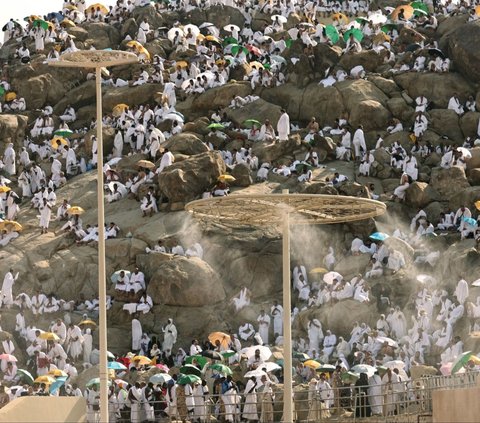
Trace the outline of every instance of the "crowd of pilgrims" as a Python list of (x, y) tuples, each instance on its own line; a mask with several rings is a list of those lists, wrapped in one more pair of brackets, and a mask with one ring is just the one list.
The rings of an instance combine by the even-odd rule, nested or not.
[[(354, 54), (368, 48), (382, 55), (394, 74), (404, 72), (448, 72), (452, 64), (434, 42), (421, 41), (414, 55), (408, 55), (395, 44), (403, 25), (425, 33), (438, 26), (437, 17), (467, 13), (469, 22), (478, 19), (473, 2), (434, 2), (435, 12), (408, 17), (402, 9), (388, 22), (386, 11), (370, 10), (369, 1), (262, 2), (221, 2), (239, 9), (247, 21), (242, 29), (230, 24), (221, 29), (212, 24), (152, 28), (146, 19), (139, 23), (137, 35), (125, 38), (144, 66), (132, 80), (121, 79), (114, 72), (102, 75), (104, 88), (159, 83), (165, 85), (160, 103), (118, 108), (103, 117), (103, 124), (115, 129), (113, 148), (103, 165), (107, 202), (117, 202), (128, 196), (138, 200), (141, 215), (150, 216), (157, 212), (161, 201), (154, 184), (159, 174), (174, 163), (174, 156), (164, 145), (168, 139), (182, 132), (185, 119), (176, 109), (177, 101), (229, 82), (232, 67), (255, 62), (246, 78), (253, 88), (278, 86), (288, 81), (287, 66), (282, 56), (292, 40), (300, 39), (308, 56), (317, 43), (334, 43), (319, 20), (337, 14), (331, 23), (339, 34), (356, 27), (363, 35), (363, 41), (351, 36), (346, 41), (343, 54)], [(408, 264), (402, 252), (387, 241), (355, 238), (348, 252), (329, 250), (323, 261), (327, 271), (321, 278), (311, 274), (299, 261), (292, 270), (292, 288), (296, 295), (292, 323), (304, 309), (330, 306), (349, 299), (370, 304), (379, 317), (374, 325), (356, 321), (349, 336), (339, 336), (312, 317), (303, 329), (304, 336), (294, 337), (294, 350), (305, 358), (295, 360), (295, 382), (309, 384), (309, 421), (340, 407), (339, 387), (348, 386), (341, 376), (359, 364), (378, 368), (371, 373), (359, 373), (357, 384), (366, 387), (369, 414), (393, 414), (393, 406), (384, 406), (384, 391), (394, 399), (414, 394), (410, 373), (411, 367), (430, 363), (446, 374), (463, 351), (463, 340), (454, 334), (459, 321), (469, 317), (471, 331), (480, 330), (480, 298), (469, 293), (469, 283), (461, 278), (453, 292), (428, 288), (433, 279), (427, 275), (417, 276), (418, 292), (408, 307), (393, 302), (388, 284), (374, 280), (400, 271)], [(218, 413), (222, 401), (225, 420), (271, 421), (275, 385), (282, 381), (281, 365), (276, 367), (270, 350), (283, 345), (283, 309), (275, 300), (268, 311), (262, 310), (256, 321), (247, 321), (231, 331), (228, 343), (193, 342), (188, 349), (177, 346), (177, 329), (170, 318), (163, 330), (163, 336), (144, 333), (137, 315), (152, 312), (153, 301), (146, 291), (148, 283), (139, 268), (133, 271), (119, 270), (113, 275), (108, 307), (119, 297), (124, 304), (123, 309), (132, 315), (132, 352), (115, 358), (128, 365), (126, 372), (143, 372), (156, 364), (177, 368), (203, 351), (232, 352), (224, 363), (255, 374), (237, 381), (221, 372), (208, 379), (210, 369), (193, 360), (202, 372), (202, 381), (177, 385), (175, 376), (164, 383), (128, 384), (120, 379), (110, 387), (110, 421), (124, 418), (132, 421), (151, 420), (161, 413), (204, 421), (209, 394), (220, 394), (214, 413)], [(419, 165), (434, 152), (441, 156), (441, 168), (466, 167), (472, 149), (480, 140), (467, 138), (461, 148), (448, 142), (435, 146), (421, 139), (429, 125), (430, 100), (423, 95), (411, 100), (416, 113), (412, 126), (396, 119), (378, 136), (374, 149), (368, 150), (362, 125), (353, 127), (344, 113), (331, 125), (320, 127), (314, 116), (305, 128), (293, 123), (284, 109), (278, 123), (253, 121), (249, 126), (228, 119), (228, 109), (240, 108), (259, 99), (254, 95), (243, 97), (233, 95), (230, 106), (210, 112), (211, 131), (205, 138), (206, 147), (214, 151), (213, 139), (229, 140), (224, 128), (248, 140), (242, 148), (220, 151), (228, 169), (242, 163), (252, 168), (260, 184), (273, 172), (306, 184), (322, 164), (314, 148), (303, 158), (287, 165), (259, 161), (249, 146), (256, 142), (272, 143), (286, 141), (291, 133), (298, 132), (310, 143), (319, 135), (336, 140), (336, 159), (356, 162), (359, 176), (368, 176), (377, 151), (388, 152), (389, 164), (401, 173), (400, 184), (391, 197), (403, 202), (406, 190), (419, 176)], [(38, 209), (41, 233), (48, 232), (51, 221), (57, 222), (55, 232), (68, 233), (79, 245), (98, 242), (98, 228), (93, 223), (84, 225), (80, 214), (68, 213), (75, 199), (64, 199), (57, 203), (56, 190), (66, 184), (68, 180), (97, 166), (97, 141), (93, 135), (87, 144), (82, 134), (96, 127), (96, 120), (78, 130), (76, 109), (69, 104), (58, 116), (50, 105), (38, 111), (20, 150), (9, 143), (0, 162), (0, 212), (3, 220), (16, 222), (22, 207)], [(74, 382), (78, 373), (99, 361), (93, 348), (92, 324), (73, 324), (72, 316), (82, 314), (84, 322), (97, 315), (98, 299), (63, 300), (41, 292), (12, 294), (19, 275), (10, 270), (3, 279), (1, 307), (17, 309), (15, 328), (3, 328), (15, 334), (16, 345), (23, 350), (28, 368), (39, 377), (59, 369), (70, 378), (57, 394), (87, 396), (89, 420), (93, 421), (99, 398), (95, 385), (82, 392)], [(8, 64), (27, 64), (44, 54), (46, 62), (58, 60), (62, 54), (79, 50), (66, 28), (86, 22), (107, 22), (116, 26), (129, 18), (135, 8), (151, 5), (147, 0), (118, 0), (110, 10), (97, 6), (89, 9), (83, 0), (64, 1), (61, 14), (53, 13), (46, 17), (47, 29), (30, 19), (26, 27), (11, 19), (4, 27), (5, 40), (23, 39)], [(424, 210), (419, 209), (407, 231), (398, 229), (392, 235), (417, 249), (414, 266), (434, 267), (440, 254), (427, 248), (428, 236), (457, 230), (463, 238), (479, 238), (478, 223), (468, 204), (456, 210), (445, 210), (439, 222), (431, 222)], [(178, 52), (196, 50), (195, 60), (181, 63), (168, 61), (141, 48), (148, 40), (167, 37)], [(370, 256), (365, 272), (348, 281), (335, 270), (336, 257), (345, 254)], [(176, 240), (160, 241), (145, 252), (203, 257), (203, 248), (198, 242), (184, 249)], [(144, 153), (156, 166), (140, 167), (137, 174), (125, 175), (116, 171), (116, 163), (130, 153)], [(328, 87), (346, 79), (369, 77), (362, 66), (329, 72), (319, 83)], [(48, 395), (48, 384), (37, 384), (0, 392), (0, 404), (21, 395)], [(2, 358), (3, 385), (16, 386), (23, 380), (14, 359)], [(204, 0), (198, 2), (172, 1), (153, 5), (160, 11), (211, 7), (219, 2)], [(460, 116), (477, 108), (473, 96), (461, 98), (455, 93), (446, 106)], [(0, 105), (2, 113), (17, 113), (29, 109), (24, 98), (6, 96)], [(396, 142), (385, 147), (382, 136), (410, 130), (412, 145), (408, 149)], [(262, 32), (251, 29), (252, 14), (259, 10), (273, 16)], [(270, 36), (283, 30), (288, 16), (295, 11), (304, 20), (276, 41)], [(245, 288), (230, 301), (235, 313), (250, 305), (250, 292)], [(5, 246), (21, 234), (19, 227), (3, 225), (0, 246)], [(221, 180), (203, 196), (229, 195), (228, 184)], [(303, 363), (306, 358), (333, 365), (331, 370), (321, 373)], [(52, 313), (54, 320), (45, 330), (35, 327), (35, 316)], [(106, 225), (106, 239), (117, 237), (122, 230), (113, 222)], [(7, 94), (12, 91), (7, 68), (3, 69), (0, 85)], [(11, 339), (2, 341), (3, 353), (14, 357), (15, 347)], [(337, 173), (327, 183), (336, 186), (349, 180), (347, 176)], [(151, 358), (154, 362), (140, 365), (134, 354)], [(221, 38), (233, 37), (238, 42), (222, 47)], [(386, 198), (371, 185), (372, 198)], [(44, 339), (43, 333), (56, 333), (58, 340)], [(359, 21), (347, 19), (359, 15), (367, 17)], [(21, 193), (9, 188), (17, 183)], [(32, 40), (34, 51), (28, 49)]]

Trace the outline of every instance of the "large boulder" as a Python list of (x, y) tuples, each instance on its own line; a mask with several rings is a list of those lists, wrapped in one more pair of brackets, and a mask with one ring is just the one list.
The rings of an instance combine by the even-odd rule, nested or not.
[(164, 145), (164, 147), (168, 148), (172, 153), (177, 154), (177, 153), (184, 154), (189, 156), (203, 153), (209, 150), (208, 148), (196, 134), (185, 132), (172, 136)]
[(184, 204), (197, 198), (212, 188), (221, 174), (225, 173), (225, 164), (219, 152), (208, 152), (196, 155), (177, 163), (175, 163), (162, 171), (158, 178), (159, 188), (163, 195), (167, 197), (170, 203), (178, 203), (179, 208)]
[(54, 112), (59, 115), (62, 114), (65, 109), (68, 105), (72, 106), (76, 110), (82, 107), (90, 105), (95, 102), (96, 89), (94, 80), (90, 80), (66, 92), (64, 97), (59, 101), (56, 104), (54, 108)]
[(478, 22), (472, 22), (459, 27), (450, 34), (448, 40), (448, 56), (452, 59), (455, 66), (463, 75), (472, 81), (478, 81), (480, 77), (480, 53), (477, 48), (480, 42), (480, 26)]
[(163, 86), (160, 84), (145, 84), (140, 86), (130, 87), (109, 88), (103, 96), (103, 111), (106, 113), (111, 113), (114, 106), (118, 104), (123, 103), (133, 106), (148, 103), (153, 104), (156, 91), (163, 91)]
[(266, 101), (261, 98), (253, 102), (249, 103), (243, 107), (234, 109), (228, 108), (226, 111), (228, 118), (236, 123), (240, 124), (248, 119), (254, 118), (262, 123), (268, 119), (274, 126), (281, 115), (281, 108), (277, 105)]
[(408, 205), (410, 205), (416, 209), (425, 207), (435, 199), (438, 195), (427, 183), (423, 182), (413, 182), (409, 187), (406, 192), (406, 196), (405, 200)]
[(460, 97), (465, 99), (470, 95), (475, 92), (473, 86), (458, 73), (436, 73), (430, 72), (426, 73), (410, 72), (405, 72), (394, 77), (395, 82), (403, 89), (407, 91), (409, 96), (414, 99), (418, 96), (423, 95), (431, 102), (434, 108), (447, 108), (449, 99), (456, 92)]
[(17, 149), (23, 146), (23, 140), (25, 137), (25, 132), (27, 125), (28, 121), (27, 116), (20, 115), (0, 114), (0, 130), (1, 136), (0, 147), (2, 151), (8, 143), (13, 143)]
[(185, 257), (175, 257), (170, 260), (158, 263), (156, 270), (153, 274), (148, 285), (147, 292), (151, 297), (155, 304), (163, 304), (172, 306), (189, 307), (194, 307), (212, 305), (220, 302), (225, 299), (225, 292), (217, 273), (212, 269), (208, 263), (196, 257), (187, 258)]
[(87, 23), (82, 25), (84, 29), (88, 32), (88, 37), (87, 42), (94, 46), (98, 50), (110, 48), (115, 48), (119, 45), (121, 40), (120, 32), (115, 26), (104, 23)]
[(49, 104), (55, 104), (63, 97), (67, 90), (63, 83), (57, 79), (50, 73), (45, 73), (25, 80), (16, 88), (18, 96), (25, 99), (28, 109), (32, 110), (35, 109), (40, 109)]
[(480, 147), (475, 147), (470, 150), (472, 157), (466, 162), (467, 168), (467, 169), (480, 168)]
[(358, 274), (364, 274), (367, 266), (370, 260), (370, 256), (367, 254), (362, 254), (355, 256), (347, 256), (339, 260), (335, 265), (335, 271), (339, 272), (342, 275), (347, 278), (352, 277)]
[(231, 82), (227, 84), (208, 90), (193, 99), (191, 108), (192, 113), (196, 113), (199, 115), (204, 115), (211, 111), (228, 106), (234, 96), (244, 97), (252, 93), (251, 87), (249, 83), (245, 82)]
[(462, 133), (464, 138), (469, 137), (476, 137), (477, 133), (478, 124), (480, 117), (480, 113), (476, 112), (467, 112), (461, 117), (459, 122)]
[(460, 206), (464, 205), (473, 210), (475, 209), (474, 203), (480, 200), (480, 186), (475, 186), (462, 189), (457, 189), (456, 194), (449, 198), (449, 206), (451, 210), (457, 210)]
[(430, 186), (440, 194), (442, 198), (448, 200), (460, 191), (470, 187), (464, 169), (460, 167), (453, 167), (449, 169), (437, 168), (432, 169)]
[(232, 171), (232, 175), (236, 179), (230, 184), (233, 186), (244, 187), (248, 187), (253, 183), (252, 172), (250, 168), (246, 165), (241, 163), (236, 165)]
[(436, 109), (429, 111), (430, 121), (430, 128), (434, 131), (443, 136), (446, 136), (450, 139), (458, 143), (463, 143), (464, 138), (461, 130), (459, 124), (459, 118), (455, 111), (446, 109)]

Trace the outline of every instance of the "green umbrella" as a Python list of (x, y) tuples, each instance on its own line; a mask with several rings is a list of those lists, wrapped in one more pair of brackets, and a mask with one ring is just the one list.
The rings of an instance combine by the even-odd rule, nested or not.
[(363, 17), (359, 17), (355, 19), (356, 21), (357, 22), (361, 24), (365, 24), (369, 22), (369, 20), (367, 18)]
[(213, 123), (209, 125), (206, 127), (209, 129), (224, 129), (224, 126), (221, 124), (217, 123)]
[(297, 173), (301, 172), (305, 169), (309, 170), (313, 170), (314, 168), (315, 167), (307, 163), (300, 163), (296, 165), (296, 169)]
[(292, 357), (301, 361), (305, 361), (311, 358), (306, 354), (301, 352), (296, 352), (294, 351), (292, 355)]
[(452, 375), (456, 373), (464, 367), (465, 367), (468, 362), (471, 361), (476, 365), (480, 365), (480, 358), (475, 355), (470, 351), (467, 351), (462, 354), (456, 361), (453, 366), (451, 372)]
[(328, 364), (323, 364), (318, 368), (315, 370), (318, 372), (331, 372), (335, 371), (336, 367), (334, 365)]
[(250, 129), (251, 128), (255, 125), (259, 127), (263, 124), (257, 120), (253, 119), (248, 119), (244, 121), (243, 124), (245, 127)]
[(221, 355), (225, 358), (229, 358), (235, 355), (236, 353), (235, 351), (231, 350), (227, 350), (222, 352), (221, 351)]
[(0, 96), (3, 96), (5, 92), (5, 90), (3, 86), (0, 86)]
[[(100, 378), (96, 377), (98, 378), (93, 378), (87, 382), (86, 387), (89, 388), (90, 388), (94, 386), (100, 386)], [(112, 385), (111, 384), (111, 382), (109, 379), (108, 381), (108, 386)]]
[(70, 137), (73, 133), (74, 132), (68, 129), (60, 129), (56, 131), (55, 130), (54, 135), (55, 135), (63, 137)]
[(429, 12), (428, 6), (424, 3), (419, 1), (415, 1), (409, 4), (412, 6), (414, 10), (415, 9), (424, 11), (427, 15)]
[(428, 12), (425, 11), (421, 9), (414, 9), (414, 11), (413, 15), (417, 17), (424, 16), (428, 16)]
[(210, 368), (216, 370), (220, 373), (222, 373), (226, 375), (232, 375), (233, 373), (231, 369), (227, 366), (219, 363), (215, 363), (210, 366)]
[(289, 39), (285, 41), (287, 48), (291, 48), (292, 45), (294, 40), (293, 39)]
[(190, 374), (188, 375), (182, 375), (178, 378), (177, 383), (177, 384), (182, 385), (184, 385), (196, 383), (196, 382), (201, 383), (201, 378), (195, 375)]
[(338, 31), (335, 26), (331, 25), (327, 25), (325, 28), (325, 30), (327, 37), (331, 40), (333, 44), (336, 44), (339, 40), (340, 37)]
[(35, 27), (39, 26), (44, 29), (47, 30), (49, 26), (48, 22), (47, 22), (43, 20), (34, 20), (33, 22), (33, 26)]
[(238, 45), (238, 40), (232, 37), (226, 37), (223, 41), (223, 43), (222, 43), (224, 47), (228, 45), (233, 44)]
[(30, 372), (26, 371), (28, 370), (20, 369), (19, 369), (18, 368), (17, 373), (21, 375), (21, 379), (22, 377), (28, 384), (32, 384), (34, 383), (34, 379)]
[(195, 375), (199, 377), (203, 376), (201, 370), (197, 367), (191, 364), (186, 364), (186, 365), (180, 368), (180, 372), (185, 375)]
[(351, 28), (351, 29), (345, 32), (343, 36), (345, 41), (346, 41), (349, 39), (350, 35), (354, 35), (353, 36), (357, 41), (361, 42), (363, 38), (363, 34), (361, 30), (357, 28)]
[(194, 364), (195, 361), (202, 369), (208, 361), (208, 359), (207, 358), (200, 355), (193, 355), (195, 356), (190, 356), (185, 359), (185, 363), (188, 364)]
[(341, 380), (345, 383), (351, 384), (354, 383), (359, 379), (360, 375), (352, 372), (345, 372), (341, 374)]
[(231, 53), (234, 55), (235, 55), (241, 51), (242, 51), (246, 54), (248, 54), (248, 49), (246, 47), (238, 45), (234, 45), (231, 49)]
[(382, 26), (381, 29), (383, 32), (387, 34), (390, 31), (398, 28), (398, 26), (396, 24), (390, 23)]

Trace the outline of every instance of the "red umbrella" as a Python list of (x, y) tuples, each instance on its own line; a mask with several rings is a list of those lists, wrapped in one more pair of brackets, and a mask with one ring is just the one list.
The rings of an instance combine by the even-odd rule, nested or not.
[(8, 362), (17, 362), (17, 360), (15, 356), (8, 354), (5, 353), (0, 355), (0, 360), (6, 360)]
[(258, 56), (262, 56), (262, 53), (260, 49), (252, 45), (247, 44), (246, 46), (247, 50), (253, 54), (257, 55)]

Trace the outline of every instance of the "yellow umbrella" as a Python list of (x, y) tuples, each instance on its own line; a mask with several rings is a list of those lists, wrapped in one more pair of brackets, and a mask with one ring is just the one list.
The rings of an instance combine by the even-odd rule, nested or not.
[(48, 340), (53, 341), (60, 340), (60, 338), (55, 333), (51, 332), (42, 332), (39, 337), (40, 337), (40, 339)]
[(99, 9), (101, 13), (106, 14), (109, 12), (109, 9), (105, 6), (103, 4), (97, 3), (96, 4), (90, 5), (86, 10), (86, 12), (90, 13), (93, 11), (97, 11), (95, 10)]
[(480, 211), (480, 200), (479, 200), (474, 203), (474, 204), (478, 211), (479, 209)]
[(15, 221), (8, 220), (4, 220), (0, 222), (0, 230), (6, 229), (7, 230), (14, 231), (18, 232), (22, 230), (23, 228), (21, 224)]
[(313, 269), (308, 272), (312, 274), (323, 273), (327, 273), (328, 271), (328, 270), (322, 267), (318, 267)]
[(56, 379), (54, 377), (47, 375), (37, 377), (34, 381), (34, 383), (41, 383), (50, 384), (54, 383)]
[(141, 365), (150, 365), (152, 360), (145, 356), (135, 356), (132, 361), (135, 363), (138, 361), (138, 364)]
[(141, 45), (138, 41), (132, 40), (126, 43), (128, 44), (125, 44), (129, 47), (137, 48), (139, 47), (143, 47), (142, 44)]
[(94, 320), (87, 319), (82, 321), (77, 325), (81, 326), (85, 326), (88, 325), (96, 327), (97, 326), (96, 322), (92, 321)]
[(227, 174), (223, 174), (218, 177), (219, 182), (220, 181), (225, 182), (232, 182), (236, 180), (232, 175)]
[(52, 147), (55, 149), (56, 149), (61, 145), (68, 145), (68, 143), (64, 138), (60, 137), (54, 137), (50, 142)]
[(79, 9), (75, 6), (71, 4), (69, 4), (64, 7), (64, 8), (68, 10), (77, 10)]
[(137, 50), (137, 54), (141, 55), (142, 54), (144, 55), (147, 60), (151, 60), (151, 56), (147, 49), (145, 47), (141, 46), (142, 47), (135, 49)]
[(215, 42), (219, 44), (221, 44), (220, 40), (216, 37), (212, 35), (209, 35), (205, 37), (205, 40)]
[(122, 103), (121, 104), (117, 104), (112, 110), (113, 116), (118, 117), (127, 109), (130, 107), (126, 104)]
[(35, 20), (41, 20), (42, 18), (41, 16), (35, 15), (31, 15), (27, 18), (29, 22), (33, 22)]
[(303, 363), (304, 365), (305, 366), (311, 368), (315, 370), (321, 366), (321, 363), (318, 362), (314, 360), (308, 360)]
[(413, 16), (414, 10), (413, 6), (407, 5), (400, 5), (402, 6), (398, 6), (392, 13), (391, 16), (392, 20), (394, 20), (398, 19), (399, 12), (400, 13), (403, 9), (403, 13), (404, 19), (409, 19)]
[(252, 67), (256, 67), (258, 69), (264, 69), (264, 65), (257, 61), (253, 61), (248, 64)]
[(66, 28), (74, 27), (76, 26), (74, 22), (68, 19), (64, 19), (60, 24), (62, 26)]
[(231, 337), (229, 335), (222, 332), (213, 332), (208, 336), (208, 340), (214, 345), (217, 346), (217, 341), (219, 342), (221, 346), (226, 347), (228, 347), (231, 341)]
[(336, 13), (331, 16), (332, 20), (344, 20), (342, 21), (346, 24), (349, 23), (349, 19), (348, 18), (345, 14), (341, 13)]
[(0, 193), (5, 193), (11, 191), (11, 188), (7, 186), (0, 186)]
[(185, 61), (179, 61), (177, 62), (176, 62), (175, 66), (178, 67), (188, 67), (188, 63)]
[(56, 377), (68, 376), (68, 374), (62, 370), (60, 369), (53, 369), (48, 372), (48, 375)]
[(84, 213), (85, 211), (82, 207), (78, 206), (71, 206), (67, 211), (68, 214), (73, 215), (80, 215)]
[(17, 98), (17, 94), (14, 92), (8, 92), (5, 96), (5, 101), (11, 101)]
[(152, 162), (147, 160), (139, 160), (136, 164), (137, 166), (149, 169), (153, 169), (155, 166), (156, 165)]
[(206, 37), (202, 34), (198, 34), (196, 38), (198, 40), (203, 41), (205, 38)]

